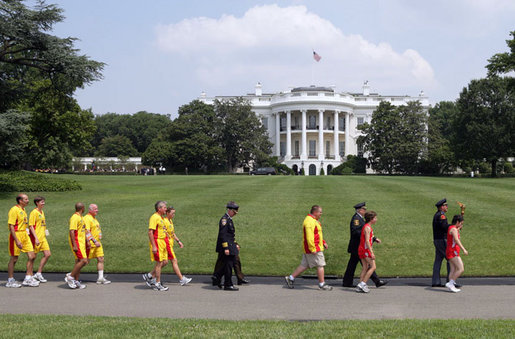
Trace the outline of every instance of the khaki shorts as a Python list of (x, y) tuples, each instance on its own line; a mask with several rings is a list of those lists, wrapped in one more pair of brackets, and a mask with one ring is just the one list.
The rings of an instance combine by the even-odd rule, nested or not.
[(326, 265), (325, 259), (324, 255), (322, 251), (320, 251), (316, 253), (303, 254), (302, 260), (301, 262), (301, 266), (309, 268), (316, 267), (322, 267)]

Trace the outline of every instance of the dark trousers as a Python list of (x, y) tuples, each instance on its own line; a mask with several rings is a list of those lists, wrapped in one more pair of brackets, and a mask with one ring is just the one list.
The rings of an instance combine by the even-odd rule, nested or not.
[[(343, 285), (346, 286), (351, 286), (353, 285), (353, 281), (354, 275), (358, 261), (361, 265), (361, 261), (357, 253), (351, 253), (343, 279)], [(371, 279), (377, 286), (377, 284), (380, 280), (377, 275), (375, 271), (374, 272), (371, 277)]]
[[(433, 266), (432, 285), (441, 285), (440, 274), (441, 266), (442, 262), (446, 257), (446, 251), (447, 243), (446, 239), (434, 239), (435, 253), (435, 257)], [(450, 266), (449, 262), (447, 260), (447, 282), (449, 276)]]
[(224, 286), (233, 286), (232, 279), (232, 271), (234, 267), (235, 259), (236, 255), (225, 255), (222, 251), (218, 256), (217, 262), (221, 260), (222, 264), (219, 269), (215, 271), (214, 276), (220, 282), (223, 275), (224, 277)]
[[(237, 277), (239, 281), (243, 280), (245, 276), (242, 272), (241, 265), (241, 263), (239, 255), (235, 255), (234, 268), (234, 272)], [(217, 261), (217, 263), (216, 261), (214, 272), (216, 272), (221, 269), (224, 263), (222, 259), (219, 255)]]

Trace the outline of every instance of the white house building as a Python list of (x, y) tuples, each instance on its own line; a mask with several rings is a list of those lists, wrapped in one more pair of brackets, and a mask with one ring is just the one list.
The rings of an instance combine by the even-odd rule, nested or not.
[(198, 100), (211, 105), (216, 99), (221, 100), (242, 97), (246, 99), (251, 103), (253, 111), (260, 117), (263, 124), (267, 129), (270, 140), (273, 144), (273, 154), (279, 157), (280, 162), (297, 171), (304, 167), (305, 175), (319, 175), (323, 167), (325, 175), (346, 160), (347, 155), (361, 155), (362, 151), (356, 141), (361, 132), (356, 127), (365, 122), (370, 122), (372, 114), (381, 101), (387, 101), (396, 106), (405, 105), (411, 101), (420, 101), (425, 111), (429, 108), (428, 98), (421, 91), (418, 97), (389, 95), (385, 96), (370, 92), (369, 82), (364, 82), (362, 93), (335, 92), (334, 87), (299, 87), (283, 92), (268, 94), (262, 92), (262, 86), (259, 82), (255, 88), (255, 93), (245, 95), (208, 97), (203, 92)]

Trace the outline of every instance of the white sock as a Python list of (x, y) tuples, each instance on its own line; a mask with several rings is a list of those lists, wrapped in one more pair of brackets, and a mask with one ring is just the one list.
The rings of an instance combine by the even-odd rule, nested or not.
[(296, 279), (291, 275), (290, 274), (289, 278), (292, 282), (293, 281)]
[(450, 283), (453, 285), (455, 285), (455, 281), (451, 279), (449, 282)]
[(8, 278), (8, 282), (12, 282), (16, 280), (15, 279), (13, 276), (12, 278)]
[(367, 284), (363, 281), (362, 281), (358, 284), (361, 286), (365, 286)]
[(26, 275), (25, 278), (25, 280), (29, 280), (32, 276), (30, 275)]
[(323, 283), (319, 283), (319, 287), (323, 287), (325, 284), (325, 282), (321, 282)]
[(103, 270), (99, 270), (98, 273), (98, 279), (102, 279), (104, 276), (104, 272)]

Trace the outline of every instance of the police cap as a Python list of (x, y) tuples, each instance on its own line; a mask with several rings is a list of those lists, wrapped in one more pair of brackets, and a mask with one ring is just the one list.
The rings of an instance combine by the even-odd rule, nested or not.
[(446, 198), (445, 198), (441, 200), (436, 203), (435, 206), (438, 208), (445, 204), (446, 204)]
[(359, 209), (365, 206), (366, 204), (366, 202), (362, 202), (360, 203), (359, 203), (355, 205), (354, 206), (355, 209)]
[(237, 210), (239, 209), (239, 205), (232, 201), (229, 201), (226, 206), (229, 209)]

